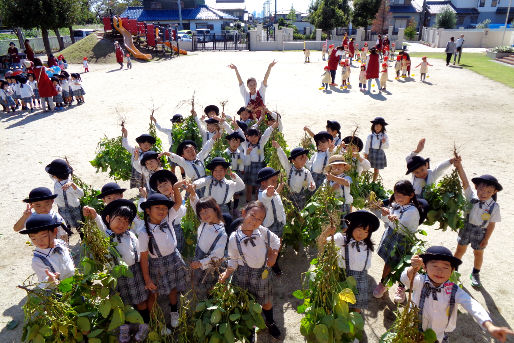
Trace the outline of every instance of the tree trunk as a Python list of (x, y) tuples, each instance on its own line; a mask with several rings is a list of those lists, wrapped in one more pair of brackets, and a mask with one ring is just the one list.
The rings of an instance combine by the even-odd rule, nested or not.
[(14, 31), (17, 36), (20, 45), (20, 49), (24, 49), (24, 39), (25, 41), (24, 35), (22, 29), (18, 27), (19, 28), (15, 28)]
[(75, 38), (73, 32), (73, 30), (72, 26), (69, 26), (70, 37), (72, 44), (75, 43)]
[(58, 28), (54, 29), (54, 31), (56, 35), (59, 46), (59, 50), (64, 50), (65, 46), (64, 48), (64, 42), (61, 36)]
[(45, 51), (48, 56), (52, 54), (52, 50), (51, 49), (49, 40), (48, 35), (48, 30), (45, 28), (41, 28), (43, 43), (44, 43)]

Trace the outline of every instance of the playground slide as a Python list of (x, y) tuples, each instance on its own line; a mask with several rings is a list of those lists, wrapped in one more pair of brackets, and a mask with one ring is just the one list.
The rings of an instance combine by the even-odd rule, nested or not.
[(123, 36), (125, 48), (132, 54), (135, 58), (145, 60), (149, 60), (153, 57), (149, 54), (144, 54), (139, 51), (135, 46), (133, 43), (132, 36), (122, 25), (121, 21), (117, 17), (113, 17), (113, 25), (116, 29)]
[[(167, 41), (163, 43), (165, 44), (165, 45), (173, 49), (173, 51), (177, 52), (177, 47), (173, 45), (173, 47), (170, 42)], [(180, 54), (185, 55), (187, 55), (187, 51), (186, 51), (182, 49), (180, 49)]]

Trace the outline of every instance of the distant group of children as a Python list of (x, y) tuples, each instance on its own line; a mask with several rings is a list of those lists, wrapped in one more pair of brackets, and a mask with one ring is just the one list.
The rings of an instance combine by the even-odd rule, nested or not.
[[(426, 216), (425, 186), (435, 183), (452, 163), (461, 177), (466, 197), (473, 205), (466, 219), (466, 226), (458, 234), (458, 246), (455, 256), (445, 247), (429, 247), (424, 254), (412, 258), (412, 266), (404, 271), (395, 295), (395, 302), (404, 302), (406, 289), (413, 278), (413, 300), (420, 308), (423, 330), (432, 327), (441, 343), (456, 326), (457, 304), (461, 304), (494, 337), (504, 342), (511, 330), (494, 326), (486, 311), (464, 291), (448, 281), (470, 243), (475, 253), (472, 286), (479, 287), (483, 252), (501, 214), (495, 194), (503, 189), (495, 177), (487, 175), (471, 179), (477, 192), (472, 190), (458, 155), (431, 169), (429, 160), (419, 156), (425, 145), (424, 138), (407, 157), (406, 174), (412, 176), (410, 180), (399, 180), (390, 199), (385, 199), (378, 214), (363, 210), (354, 211), (351, 190), (354, 181), (348, 174), (353, 168), (359, 173), (373, 168), (373, 180), (378, 179), (380, 170), (387, 167), (386, 150), (390, 144), (386, 130), (387, 122), (381, 116), (371, 120), (371, 130), (365, 142), (353, 135), (343, 137), (340, 122), (328, 120), (321, 131), (315, 133), (308, 127), (303, 128), (314, 140), (316, 148), (313, 152), (297, 146), (287, 155), (278, 142), (271, 141), (284, 172), (265, 165), (265, 148), (274, 130), (283, 130), (280, 114), (262, 108), (267, 82), (257, 91), (255, 79), (247, 80), (251, 90), (241, 89), (248, 107), (242, 107), (232, 119), (215, 105), (206, 106), (200, 119), (195, 110), (190, 111), (198, 124), (202, 142), (200, 146), (188, 136), (172, 151), (160, 153), (152, 150), (156, 139), (145, 132), (137, 137), (135, 147), (128, 141), (128, 131), (122, 128), (123, 146), (131, 153), (132, 173), (131, 188), (140, 187), (139, 209), (143, 214), (143, 220), (137, 216), (138, 208), (134, 202), (123, 198), (125, 189), (112, 182), (105, 184), (99, 196), (106, 208), (100, 213), (89, 207), (80, 208), (83, 192), (71, 179), (72, 169), (65, 160), (55, 159), (45, 169), (54, 181), (54, 191), (44, 187), (33, 188), (25, 202), (29, 204), (14, 229), (29, 235), (34, 245), (33, 267), (42, 287), (52, 288), (61, 280), (74, 274), (74, 267), (66, 243), (71, 227), (80, 230), (82, 216), (94, 219), (98, 226), (117, 243), (116, 248), (134, 276), (119, 278), (117, 288), (124, 302), (135, 306), (144, 319), (133, 338), (143, 341), (148, 333), (149, 314), (159, 294), (168, 296), (171, 313), (170, 328), (179, 326), (178, 294), (193, 286), (200, 299), (208, 298), (210, 289), (218, 282), (231, 282), (249, 291), (262, 306), (265, 322), (272, 337), (281, 338), (281, 332), (274, 321), (273, 276), (280, 277), (282, 273), (279, 262), (286, 217), (282, 196), (284, 188), (288, 188), (288, 198), (298, 210), (302, 210), (314, 192), (325, 184), (331, 187), (341, 201), (342, 225), (334, 228), (331, 238), (339, 249), (339, 267), (357, 280), (357, 302), (350, 307), (355, 311), (366, 309), (368, 302), (368, 276), (374, 245), (371, 234), (380, 228), (380, 217), (386, 227), (377, 252), (385, 262), (381, 279), (372, 294), (380, 299), (387, 291), (385, 281), (391, 271), (410, 251), (409, 235), (415, 235)], [(191, 280), (181, 253), (185, 244), (181, 224), (186, 213), (182, 195), (184, 190), (199, 220), (195, 256), (188, 265), (194, 272)], [(169, 128), (160, 125), (151, 117), (158, 129), (167, 134), (171, 148), (174, 126), (185, 119), (180, 115), (174, 115)], [(215, 141), (226, 139), (227, 159), (211, 154)], [(119, 342), (130, 342), (130, 327), (123, 325), (119, 333)], [(172, 164), (172, 170), (163, 169), (160, 159), (164, 155)], [(226, 267), (217, 274), (222, 259), (228, 260)], [(173, 172), (180, 166), (181, 179)], [(231, 64), (243, 88), (237, 68)], [(427, 274), (417, 274), (422, 266)], [(57, 214), (51, 207), (55, 203), (58, 209)], [(274, 61), (266, 72), (266, 80)]]

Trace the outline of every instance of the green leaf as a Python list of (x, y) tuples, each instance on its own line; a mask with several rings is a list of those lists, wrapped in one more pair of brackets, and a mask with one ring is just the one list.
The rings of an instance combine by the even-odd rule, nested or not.
[(114, 308), (112, 318), (107, 330), (109, 331), (113, 331), (114, 330), (123, 324), (124, 324), (125, 320), (125, 316), (123, 310), (120, 308)]
[(304, 294), (302, 290), (297, 290), (293, 292), (292, 295), (296, 298), (301, 300), (304, 299)]
[(88, 343), (102, 343), (102, 340), (98, 338), (89, 338), (88, 341)]
[(61, 293), (66, 293), (70, 292), (73, 288), (73, 277), (69, 277), (59, 282), (58, 288)]
[(45, 343), (45, 339), (41, 334), (37, 334), (34, 338), (32, 342), (35, 343)]
[(218, 309), (216, 309), (211, 315), (210, 323), (214, 325), (219, 323), (221, 319), (221, 311)]
[(201, 302), (199, 303), (198, 303), (196, 307), (195, 312), (200, 312), (204, 310), (205, 310), (206, 306), (205, 302)]
[(98, 309), (103, 318), (107, 318), (108, 317), (111, 310), (111, 302), (108, 300), (110, 299), (106, 299), (102, 301), (99, 306)]
[(326, 315), (321, 319), (321, 323), (327, 326), (327, 328), (328, 328), (332, 327), (334, 323), (334, 319), (333, 315)]
[(230, 315), (229, 318), (232, 321), (236, 321), (241, 318), (241, 315), (238, 313), (234, 313)]
[(315, 326), (313, 332), (318, 343), (329, 343), (329, 331), (326, 325), (322, 324), (319, 324)]
[(220, 334), (224, 335), (224, 334), (227, 329), (227, 325), (229, 324), (225, 323), (221, 323), (219, 326), (219, 330)]
[(78, 317), (77, 320), (77, 325), (79, 329), (83, 334), (88, 334), (91, 329), (91, 325), (89, 319), (86, 317)]
[(118, 308), (122, 309), (124, 306), (123, 300), (121, 298), (118, 294), (115, 294), (110, 297), (111, 308)]
[(88, 334), (89, 342), (91, 342), (91, 338), (94, 338), (101, 334), (104, 330), (105, 329), (96, 329), (92, 331)]
[(39, 331), (40, 334), (45, 337), (50, 337), (53, 333), (52, 329), (48, 326), (46, 325), (42, 327), (41, 327)]
[(315, 258), (311, 260), (310, 264), (313, 265), (317, 265), (318, 264), (318, 260), (319, 259)]
[(349, 333), (350, 331), (350, 327), (346, 319), (342, 317), (337, 317), (334, 321), (334, 326), (336, 330), (342, 333)]
[(125, 314), (125, 320), (130, 323), (137, 324), (143, 324), (144, 322), (144, 321), (142, 317), (138, 311), (134, 310), (132, 310)]
[(102, 287), (100, 291), (100, 297), (103, 298), (107, 298), (109, 296), (110, 290), (108, 287)]
[(230, 324), (227, 323), (227, 327), (224, 334), (225, 340), (227, 342), (234, 342), (235, 340), (233, 332), (231, 327)]
[(357, 330), (363, 330), (364, 326), (364, 321), (362, 317), (359, 313), (355, 312), (351, 312), (349, 315), (351, 321), (354, 325)]
[(197, 319), (196, 321), (195, 328), (193, 332), (194, 336), (201, 340), (205, 337), (203, 323), (201, 319)]
[(253, 303), (250, 308), (252, 312), (257, 313), (255, 314), (260, 314), (262, 312), (262, 308), (260, 304), (256, 303)]

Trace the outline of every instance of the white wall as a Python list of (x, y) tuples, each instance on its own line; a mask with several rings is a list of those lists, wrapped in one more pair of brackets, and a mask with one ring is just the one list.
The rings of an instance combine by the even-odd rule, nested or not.
[(505, 34), (505, 40), (502, 44), (503, 29), (496, 30), (486, 29), (462, 30), (450, 30), (431, 28), (424, 28), (423, 33), (423, 40), (429, 43), (433, 47), (444, 48), (452, 36), (455, 37), (455, 40), (459, 38), (461, 34), (464, 34), (464, 48), (490, 48), (501, 45), (513, 45), (514, 33), (514, 29), (508, 29)]

